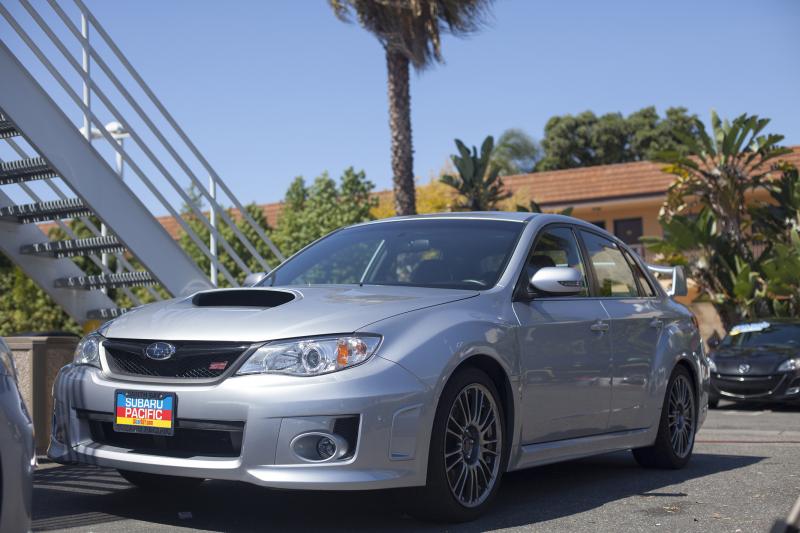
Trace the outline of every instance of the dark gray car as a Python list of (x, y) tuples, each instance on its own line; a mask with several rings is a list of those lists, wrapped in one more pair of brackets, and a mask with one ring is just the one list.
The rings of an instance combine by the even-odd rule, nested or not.
[(711, 378), (710, 405), (715, 406), (720, 399), (741, 402), (788, 402), (800, 404), (800, 320), (773, 318), (735, 325), (710, 354)]
[(31, 516), (32, 478), (35, 462), (32, 422), (18, 389), (16, 378), (16, 372), (12, 354), (5, 342), (0, 338), (0, 533), (25, 532), (30, 530)]

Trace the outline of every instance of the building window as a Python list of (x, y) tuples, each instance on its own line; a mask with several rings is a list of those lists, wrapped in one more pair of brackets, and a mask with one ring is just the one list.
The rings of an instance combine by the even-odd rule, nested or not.
[(637, 218), (619, 219), (614, 220), (614, 234), (642, 257), (645, 257), (645, 251), (644, 246), (640, 243), (640, 239), (643, 235), (643, 219), (640, 217)]

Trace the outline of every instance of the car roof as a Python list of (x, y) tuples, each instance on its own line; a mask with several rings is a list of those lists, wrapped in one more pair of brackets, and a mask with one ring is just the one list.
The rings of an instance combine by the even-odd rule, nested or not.
[(405, 221), (446, 219), (447, 220), (459, 219), (464, 220), (498, 220), (524, 223), (534, 218), (544, 216), (542, 214), (526, 212), (484, 211), (473, 211), (471, 212), (448, 212), (403, 216), (398, 216), (371, 221), (356, 225), (376, 224)]

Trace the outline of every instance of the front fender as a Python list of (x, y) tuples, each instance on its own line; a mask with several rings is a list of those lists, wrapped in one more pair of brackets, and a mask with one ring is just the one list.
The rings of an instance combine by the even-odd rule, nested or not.
[[(378, 355), (397, 363), (416, 376), (429, 390), (428, 400), (423, 408), (424, 434), (421, 438), (429, 440), (437, 405), (446, 384), (458, 367), (468, 360), (477, 356), (489, 357), (501, 367), (507, 379), (510, 390), (511, 411), (514, 417), (512, 430), (518, 426), (520, 386), (519, 382), (520, 366), (516, 339), (518, 323), (508, 304), (508, 298), (500, 294), (483, 294), (478, 297), (410, 312), (374, 323), (364, 328), (365, 332), (381, 333), (384, 339)], [(518, 437), (514, 430), (511, 445), (517, 446)]]

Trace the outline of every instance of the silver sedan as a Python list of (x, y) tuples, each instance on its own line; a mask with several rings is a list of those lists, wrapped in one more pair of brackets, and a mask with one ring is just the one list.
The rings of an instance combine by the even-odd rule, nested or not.
[(18, 389), (14, 361), (11, 351), (4, 341), (0, 338), (0, 532), (28, 532), (31, 526), (31, 512), (32, 480), (35, 463), (35, 454), (33, 436), (33, 424)]
[[(626, 448), (645, 467), (680, 468), (690, 460), (695, 434), (706, 415), (709, 372), (694, 317), (663, 290), (648, 267), (625, 244), (595, 226), (564, 216), (521, 213), (462, 213), (388, 219), (338, 230), (305, 248), (249, 288), (207, 291), (133, 310), (82, 339), (73, 363), (62, 370), (55, 386), (55, 416), (49, 454), (56, 462), (94, 464), (115, 468), (133, 484), (151, 489), (188, 488), (207, 479), (239, 480), (278, 489), (353, 490), (417, 487), (411, 511), (426, 517), (455, 521), (474, 519), (492, 503), (504, 472)], [(678, 270), (657, 268), (674, 275), (673, 288), (685, 286)]]

